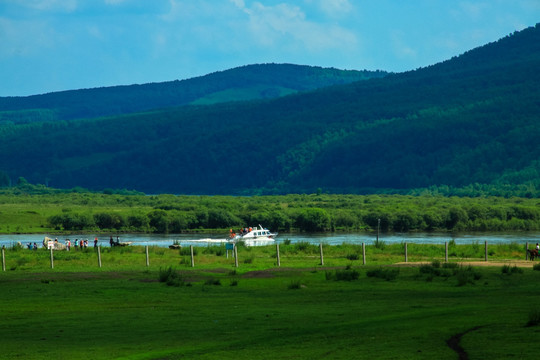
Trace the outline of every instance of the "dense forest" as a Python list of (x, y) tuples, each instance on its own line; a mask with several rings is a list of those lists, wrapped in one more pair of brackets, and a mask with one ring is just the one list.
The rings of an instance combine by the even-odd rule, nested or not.
[[(45, 109), (41, 120), (0, 126), (0, 168), (11, 180), (23, 176), (30, 181), (62, 188), (81, 186), (89, 189), (124, 188), (152, 193), (199, 194), (235, 194), (239, 195), (302, 193), (365, 193), (384, 192), (471, 195), (519, 195), (534, 197), (540, 196), (540, 127), (538, 123), (540, 111), (540, 26), (537, 25), (438, 64), (413, 71), (323, 88), (277, 98), (203, 105), (177, 106), (139, 113), (93, 119), (58, 120)], [(38, 112), (29, 115), (40, 118)]]

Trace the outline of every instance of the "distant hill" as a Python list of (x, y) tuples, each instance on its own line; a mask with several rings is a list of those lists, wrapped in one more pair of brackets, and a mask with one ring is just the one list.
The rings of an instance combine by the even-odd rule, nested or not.
[(257, 65), (249, 65), (186, 80), (138, 85), (120, 86), (65, 91), (24, 97), (0, 97), (0, 123), (25, 123), (35, 121), (66, 120), (81, 118), (93, 118), (103, 116), (120, 115), (169, 107), (193, 104), (200, 105), (226, 102), (276, 98), (286, 95), (373, 78), (383, 77), (388, 73), (381, 71), (358, 71), (287, 64), (261, 64)]
[(449, 60), (426, 68), (265, 100), (174, 107), (135, 114), (95, 119), (64, 121), (46, 121), (0, 126), (0, 168), (13, 179), (21, 175), (31, 182), (63, 188), (80, 186), (92, 189), (115, 188), (135, 189), (149, 193), (230, 194), (285, 193), (324, 191), (346, 193), (405, 191), (420, 188), (435, 191), (450, 187), (469, 187), (488, 189), (500, 189), (510, 186), (526, 188), (528, 196), (540, 194), (540, 76), (540, 25), (513, 34)]

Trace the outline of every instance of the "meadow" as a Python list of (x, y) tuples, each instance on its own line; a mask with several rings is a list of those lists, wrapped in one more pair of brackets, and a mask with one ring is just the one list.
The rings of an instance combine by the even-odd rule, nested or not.
[(402, 244), (366, 247), (367, 265), (363, 265), (359, 245), (324, 246), (324, 267), (320, 263), (318, 246), (299, 243), (280, 246), (281, 267), (277, 266), (274, 246), (238, 248), (238, 268), (220, 245), (195, 249), (195, 267), (191, 267), (188, 249), (149, 248), (150, 265), (146, 267), (144, 247), (102, 248), (103, 265), (99, 269), (95, 250), (55, 252), (55, 268), (50, 268), (50, 254), (47, 250), (5, 249), (6, 271), (0, 273), (0, 305), (2, 312), (0, 326), (0, 358), (5, 359), (311, 359), (352, 359), (357, 358), (398, 359), (456, 359), (459, 355), (447, 343), (456, 338), (471, 359), (500, 359), (529, 357), (540, 333), (540, 287), (540, 266), (524, 260), (522, 245), (493, 245), (493, 267), (471, 267), (466, 262), (482, 260), (483, 247), (476, 249), (474, 245), (454, 245), (455, 254), (445, 264), (443, 247), (424, 245), (409, 250), (409, 260), (417, 264), (403, 264)]

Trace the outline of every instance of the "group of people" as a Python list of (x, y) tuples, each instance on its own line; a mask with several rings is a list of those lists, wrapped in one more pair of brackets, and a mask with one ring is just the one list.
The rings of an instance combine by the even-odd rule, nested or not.
[[(247, 227), (239, 229), (239, 233), (240, 235), (244, 235), (252, 231), (254, 229), (251, 227)], [(230, 229), (230, 237), (231, 239), (236, 237), (236, 233), (232, 230), (234, 229)]]
[(32, 245), (32, 243), (28, 243), (27, 246), (28, 249), (33, 250), (37, 250), (38, 248), (38, 246), (36, 242), (35, 241)]
[[(75, 249), (75, 250), (88, 248), (89, 243), (88, 239), (75, 239), (73, 242), (69, 239), (65, 239), (65, 249), (70, 252), (72, 245)], [(55, 238), (54, 245), (52, 239), (46, 238), (49, 242), (49, 247), (53, 248), (58, 249), (58, 242), (59, 244), (58, 238)], [(26, 245), (29, 250), (38, 250), (38, 245), (36, 242), (32, 243), (30, 242)], [(110, 243), (111, 247), (120, 245), (119, 239), (118, 235), (116, 242), (114, 241), (112, 235), (110, 238)], [(94, 248), (97, 248), (98, 244), (98, 239), (96, 236), (94, 239)], [(44, 246), (46, 245), (44, 241)]]
[[(75, 249), (76, 250), (80, 248), (83, 249), (88, 247), (88, 239), (84, 239), (78, 240), (80, 239), (75, 239), (73, 243), (73, 245)], [(65, 246), (66, 244), (66, 248), (69, 252), (71, 249), (72, 243), (70, 239), (66, 239)]]
[(118, 246), (120, 246), (119, 238), (118, 235), (116, 241), (115, 242), (112, 235), (111, 237), (110, 235), (110, 239), (109, 242), (111, 247)]

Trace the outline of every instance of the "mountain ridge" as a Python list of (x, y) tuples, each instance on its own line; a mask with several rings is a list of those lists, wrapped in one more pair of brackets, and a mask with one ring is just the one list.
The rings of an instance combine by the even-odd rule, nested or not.
[(27, 111), (46, 113), (46, 120), (71, 120), (79, 118), (90, 118), (119, 115), (163, 108), (193, 104), (209, 104), (225, 102), (275, 98), (288, 94), (377, 77), (382, 77), (388, 74), (382, 71), (361, 71), (288, 64), (275, 64), (254, 64), (216, 72), (194, 78), (155, 83), (138, 84), (63, 91), (22, 97), (0, 97), (0, 120), (8, 118), (6, 112)]
[(489, 186), (525, 185), (540, 189), (540, 155), (538, 115), (540, 111), (540, 76), (536, 71), (540, 66), (540, 29), (537, 25), (444, 62), (414, 71), (324, 88), (277, 98), (243, 102), (184, 106), (114, 117), (64, 122), (48, 121), (0, 127), (0, 168), (12, 177), (23, 176), (32, 181), (65, 188), (80, 186), (91, 189), (126, 188), (152, 193), (217, 194), (249, 194), (329, 191), (339, 193), (353, 193), (424, 188), (478, 184)]

